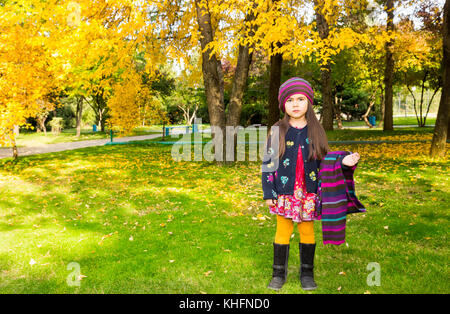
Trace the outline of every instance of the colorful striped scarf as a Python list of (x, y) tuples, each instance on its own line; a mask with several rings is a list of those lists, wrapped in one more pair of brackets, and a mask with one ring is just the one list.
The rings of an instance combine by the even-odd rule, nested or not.
[(365, 208), (357, 198), (355, 194), (353, 175), (357, 165), (350, 167), (341, 168), (341, 160), (347, 155), (353, 153), (346, 151), (334, 151), (328, 153), (321, 162), (318, 176), (319, 184), (317, 201), (316, 206), (316, 215), (321, 216), (322, 224), (323, 241), (324, 245), (329, 244), (339, 245), (345, 242), (346, 215), (351, 213), (366, 212)]

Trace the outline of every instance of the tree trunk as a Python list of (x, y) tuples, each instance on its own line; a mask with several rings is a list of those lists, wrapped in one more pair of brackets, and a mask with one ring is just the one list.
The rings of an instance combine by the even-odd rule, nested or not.
[(368, 120), (368, 116), (370, 113), (372, 106), (373, 108), (374, 102), (372, 99), (369, 104), (368, 108), (365, 114), (362, 116), (366, 124), (369, 128), (372, 128), (373, 126)]
[(333, 130), (333, 116), (334, 112), (332, 96), (331, 75), (331, 65), (328, 63), (326, 66), (326, 70), (321, 70), (322, 90), (323, 103), (322, 116), (323, 114), (322, 124), (325, 130)]
[[(321, 65), (321, 72), (322, 94), (323, 98), (322, 101), (323, 105), (322, 112), (322, 124), (325, 130), (333, 130), (333, 100), (332, 96), (331, 75), (331, 66), (329, 60), (326, 65)], [(315, 11), (316, 16), (317, 26), (319, 35), (322, 40), (326, 39), (329, 35), (329, 28), (327, 22), (325, 18), (320, 12), (320, 8), (318, 0), (314, 0), (314, 3), (317, 8), (316, 13)]]
[[(234, 74), (228, 112), (226, 119), (226, 126), (237, 126), (239, 125), (242, 108), (242, 102), (245, 89), (247, 85), (247, 80), (250, 66), (252, 59), (252, 54), (249, 50), (253, 47), (247, 46), (239, 45), (239, 50), (237, 64)], [(244, 25), (246, 25), (255, 20), (256, 16), (252, 10), (245, 16)], [(255, 30), (246, 28), (244, 36), (253, 36)], [(256, 4), (253, 0), (253, 9), (256, 9)]]
[(199, 105), (198, 102), (195, 106), (194, 110), (190, 118), (189, 117), (189, 121), (188, 124), (191, 125), (194, 123), (192, 122), (196, 120), (195, 119), (198, 109)]
[(446, 0), (444, 7), (443, 22), (443, 64), (442, 62), (443, 70), (443, 85), (440, 102), (433, 137), (430, 151), (430, 155), (432, 158), (439, 157), (444, 157), (446, 153), (446, 143), (450, 128), (449, 122), (450, 114), (450, 40), (450, 0)]
[(103, 88), (99, 88), (95, 94), (91, 95), (92, 100), (90, 101), (89, 101), (85, 98), (86, 101), (93, 110), (95, 114), (95, 118), (98, 122), (98, 129), (102, 131), (103, 133), (105, 130), (105, 121), (108, 117), (109, 111), (109, 109), (107, 105), (107, 101), (104, 97), (104, 90)]
[[(389, 40), (386, 44), (385, 48), (386, 52), (386, 63), (384, 76), (385, 92), (385, 100), (384, 121), (383, 130), (393, 130), (393, 85), (394, 65), (393, 52), (392, 54), (393, 45), (393, 41)], [(386, 0), (386, 12), (388, 17), (387, 22), (387, 31), (390, 33), (394, 31), (394, 25), (393, 21), (394, 17), (394, 0)]]
[(341, 114), (341, 103), (342, 99), (338, 99), (338, 97), (336, 96), (334, 96), (335, 102), (333, 106), (335, 110), (335, 116), (337, 124), (338, 129), (343, 129), (342, 119)]
[[(333, 98), (331, 86), (331, 68), (330, 61), (325, 65), (321, 63), (320, 75), (322, 83), (322, 117), (322, 124), (323, 128), (327, 131), (333, 130)], [(320, 38), (323, 40), (327, 38), (329, 34), (329, 30), (327, 21), (324, 16), (320, 12), (321, 8), (324, 4), (320, 4), (318, 0), (314, 0), (314, 3), (316, 11), (317, 30), (318, 30)]]
[(76, 137), (80, 137), (81, 133), (81, 123), (82, 119), (83, 103), (83, 98), (82, 96), (78, 96), (76, 99), (77, 103), (76, 110)]
[(15, 125), (10, 131), (8, 138), (9, 138), (9, 144), (11, 145), (12, 149), (12, 156), (14, 160), (17, 160), (18, 156), (18, 150), (16, 144), (16, 138), (18, 131), (19, 128), (18, 125)]
[(44, 132), (45, 136), (46, 135), (46, 131), (45, 122), (46, 119), (48, 114), (42, 113), (43, 114), (39, 114), (36, 118), (37, 124), (37, 133)]
[(269, 78), (268, 101), (268, 115), (267, 130), (269, 131), (272, 126), (280, 119), (280, 112), (278, 98), (279, 89), (281, 84), (282, 61), (283, 61), (281, 54), (276, 54), (270, 57), (270, 71)]
[[(450, 121), (448, 121), (447, 124), (448, 124), (447, 131), (447, 138), (448, 140), (448, 136), (450, 133), (450, 123), (449, 123)], [(450, 116), (450, 108), (448, 108), (449, 104), (449, 101), (447, 101), (447, 108), (449, 116)]]
[(249, 52), (249, 47), (239, 45), (239, 53), (237, 65), (234, 76), (233, 81), (231, 94), (226, 121), (226, 126), (233, 126), (233, 161), (237, 161), (237, 141), (238, 131), (236, 128), (239, 124), (241, 116), (243, 99), (244, 92), (247, 85), (248, 74), (252, 56)]
[(17, 147), (14, 143), (13, 149), (12, 147), (13, 151), (13, 158), (15, 161), (18, 157), (18, 152)]
[[(225, 138), (225, 109), (223, 97), (223, 90), (224, 86), (223, 79), (223, 74), (220, 61), (215, 54), (211, 55), (211, 49), (204, 51), (207, 44), (213, 41), (214, 37), (213, 30), (211, 24), (211, 18), (208, 7), (208, 1), (202, 3), (200, 0), (195, 0), (195, 4), (197, 13), (197, 20), (200, 33), (200, 42), (202, 50), (202, 70), (205, 88), (207, 105), (210, 119), (212, 140), (215, 148), (215, 159), (219, 165), (223, 164), (226, 150), (225, 147), (226, 143)], [(220, 144), (222, 147), (222, 152), (220, 152)], [(219, 137), (220, 130), (223, 131)], [(213, 132), (217, 129), (217, 133)]]
[(104, 131), (103, 128), (101, 115), (101, 111), (99, 114), (100, 114), (100, 117), (98, 121), (98, 130), (99, 128), (102, 132)]
[(380, 126), (384, 123), (385, 109), (384, 91), (382, 91), (382, 93), (380, 95), (380, 103), (381, 117), (380, 119), (377, 127), (382, 127)]
[(424, 122), (423, 120), (424, 127), (426, 124), (426, 119), (428, 115), (430, 107), (436, 94), (439, 90), (441, 87), (442, 86), (438, 86), (434, 91), (432, 96), (430, 100), (429, 100), (427, 104), (427, 108), (424, 118)]
[(425, 125), (423, 113), (423, 108), (424, 94), (425, 86), (424, 86), (428, 75), (428, 71), (425, 71), (424, 77), (422, 81), (421, 92), (420, 102), (419, 106), (419, 110), (420, 116), (419, 114), (418, 121), (419, 127), (424, 127)]
[(375, 103), (376, 94), (376, 90), (373, 90), (371, 95), (370, 98), (369, 106), (368, 106), (367, 110), (363, 116), (362, 116), (367, 126), (369, 126), (369, 128), (372, 128), (374, 126), (368, 121), (368, 117), (369, 115), (371, 110)]
[(416, 117), (417, 123), (418, 121), (418, 125), (420, 128), (420, 122), (418, 116), (416, 105), (417, 102), (415, 97), (414, 92), (409, 86), (410, 85), (406, 85), (407, 88), (411, 95), (413, 99), (413, 106)]
[[(239, 45), (239, 50), (237, 64), (234, 75), (233, 80), (231, 93), (226, 120), (226, 126), (233, 126), (233, 161), (237, 160), (237, 132), (236, 128), (240, 123), (243, 99), (245, 89), (247, 86), (247, 80), (250, 66), (252, 59), (252, 53), (250, 53), (251, 46), (245, 45), (247, 46)], [(254, 20), (256, 16), (252, 11), (245, 16), (244, 25)], [(248, 36), (253, 36), (255, 30), (249, 29), (244, 30)], [(257, 8), (255, 2), (253, 2), (253, 8)]]
[[(269, 76), (268, 99), (268, 106), (267, 129), (267, 133), (269, 133), (270, 129), (280, 118), (280, 111), (278, 97), (279, 90), (281, 83), (282, 67), (283, 59), (282, 54), (277, 53), (270, 56), (270, 71)], [(283, 47), (281, 42), (275, 42), (270, 44), (272, 51), (275, 44), (279, 48)], [(280, 0), (273, 0), (273, 4), (274, 4)]]
[(239, 54), (236, 68), (233, 80), (231, 93), (227, 116), (227, 121), (226, 125), (231, 126), (235, 126), (239, 125), (242, 108), (242, 102), (244, 93), (247, 83), (248, 74), (252, 56), (249, 52), (249, 47), (239, 45)]
[(198, 110), (198, 104), (195, 104), (195, 108), (193, 108), (192, 116), (190, 113), (190, 109), (188, 106), (186, 109), (182, 106), (181, 105), (177, 105), (178, 109), (179, 108), (183, 111), (183, 115), (187, 125), (190, 126), (191, 126), (194, 119)]
[(105, 126), (103, 122), (103, 117), (104, 109), (99, 109), (98, 114), (99, 119), (98, 120), (98, 127), (101, 131), (102, 132), (106, 131), (105, 130)]

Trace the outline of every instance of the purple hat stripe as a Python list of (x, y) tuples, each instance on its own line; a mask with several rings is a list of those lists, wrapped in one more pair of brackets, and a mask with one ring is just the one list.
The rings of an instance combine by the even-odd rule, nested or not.
[(282, 85), (280, 89), (280, 92), (284, 92), (282, 91), (284, 90), (288, 87), (293, 86), (297, 86), (301, 85), (306, 87), (312, 94), (313, 92), (313, 91), (310, 86), (306, 83), (302, 81), (298, 81), (296, 82), (291, 82), (291, 83), (284, 86)]
[(302, 85), (291, 85), (284, 88), (280, 91), (280, 95), (285, 95), (286, 93), (290, 93), (290, 91), (294, 89), (295, 90), (303, 90), (311, 96), (312, 94), (313, 96), (313, 92), (310, 91), (306, 86)]
[(287, 93), (285, 92), (293, 88), (301, 89), (305, 89), (309, 94), (313, 94), (309, 87), (303, 84), (299, 85), (295, 84), (291, 84), (281, 89), (280, 90), (279, 96), (280, 95)]
[(287, 81), (281, 85), (283, 87), (292, 83), (303, 83), (307, 85), (308, 86), (310, 85), (309, 82), (308, 82), (304, 80), (299, 79), (293, 80), (292, 79)]
[(309, 94), (313, 94), (306, 88), (304, 87), (306, 86), (303, 86), (293, 85), (288, 87), (282, 90), (284, 91), (281, 91), (281, 95), (286, 94), (286, 92), (291, 90), (294, 89), (299, 90), (303, 90)]
[(282, 92), (281, 96), (283, 96), (288, 93), (288, 97), (286, 97), (286, 100), (291, 96), (297, 93), (304, 93), (307, 98), (312, 102), (312, 100), (309, 94), (310, 94), (309, 92), (304, 90), (298, 86), (296, 86), (294, 85), (287, 89)]

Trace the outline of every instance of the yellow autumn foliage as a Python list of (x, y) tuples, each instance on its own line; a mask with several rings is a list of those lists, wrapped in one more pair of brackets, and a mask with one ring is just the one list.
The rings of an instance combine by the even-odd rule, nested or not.
[[(42, 30), (39, 25), (40, 13), (43, 13), (44, 8), (37, 5), (33, 8), (31, 1), (23, 1), (22, 7), (8, 2), (0, 9), (0, 145), (14, 145), (15, 141), (14, 127), (26, 124), (26, 118), (36, 116), (42, 110), (42, 102), (46, 102), (46, 96), (52, 93), (56, 93), (60, 85), (59, 82), (61, 78), (59, 70), (53, 61), (53, 51), (47, 47), (48, 37), (41, 35)], [(34, 14), (29, 14), (31, 10)], [(51, 109), (50, 104), (47, 108)]]
[(125, 135), (130, 134), (137, 125), (142, 121), (147, 121), (151, 124), (154, 123), (159, 124), (168, 123), (168, 118), (161, 109), (161, 105), (157, 98), (152, 93), (148, 86), (143, 84), (140, 74), (135, 72), (131, 72), (124, 76), (123, 80), (113, 85), (113, 91), (111, 96), (108, 100), (108, 106), (110, 110), (111, 117), (107, 121), (110, 127), (116, 127), (119, 131), (120, 135)]
[(139, 75), (131, 74), (125, 78), (123, 82), (118, 83), (113, 86), (113, 93), (108, 102), (108, 106), (112, 112), (111, 117), (108, 121), (110, 125), (118, 127), (121, 133), (125, 134), (131, 132), (134, 127), (138, 124), (139, 112), (139, 108), (135, 104), (141, 87)]
[[(131, 76), (136, 72), (136, 67), (131, 62), (137, 50), (144, 54), (145, 64), (143, 70), (150, 79), (158, 65), (165, 61), (165, 54), (161, 48), (161, 40), (156, 38), (158, 25), (148, 22), (148, 12), (155, 3), (129, 0), (101, 0), (93, 2), (88, 0), (67, 0), (55, 1), (19, 0), (5, 2), (0, 8), (0, 145), (8, 145), (15, 141), (13, 129), (17, 126), (24, 126), (28, 117), (35, 117), (40, 111), (49, 94), (58, 95), (63, 89), (70, 94), (84, 96), (91, 95), (99, 90), (104, 90), (107, 96), (116, 87), (118, 93), (130, 97), (130, 92), (121, 91), (116, 83)], [(135, 102), (127, 102), (130, 106), (135, 104), (135, 108), (128, 107), (128, 114), (122, 114), (127, 123), (131, 123), (130, 115), (140, 110)], [(50, 110), (56, 105), (50, 102), (46, 109)]]

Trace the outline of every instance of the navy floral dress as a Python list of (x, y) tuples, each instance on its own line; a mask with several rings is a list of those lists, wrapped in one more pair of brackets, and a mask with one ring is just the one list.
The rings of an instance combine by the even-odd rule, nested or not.
[[(301, 148), (299, 146), (296, 170), (296, 178), (294, 190), (294, 195), (279, 195), (275, 206), (269, 206), (271, 214), (277, 214), (293, 220), (295, 222), (309, 221), (316, 220), (320, 220), (321, 216), (316, 216), (315, 210), (317, 197), (317, 194), (313, 193), (308, 193), (306, 190), (306, 185), (304, 179), (304, 168), (302, 152)], [(279, 167), (285, 167), (289, 166), (289, 160), (285, 160), (283, 164)], [(277, 176), (277, 170), (274, 175)], [(310, 174), (314, 176), (314, 173)]]

